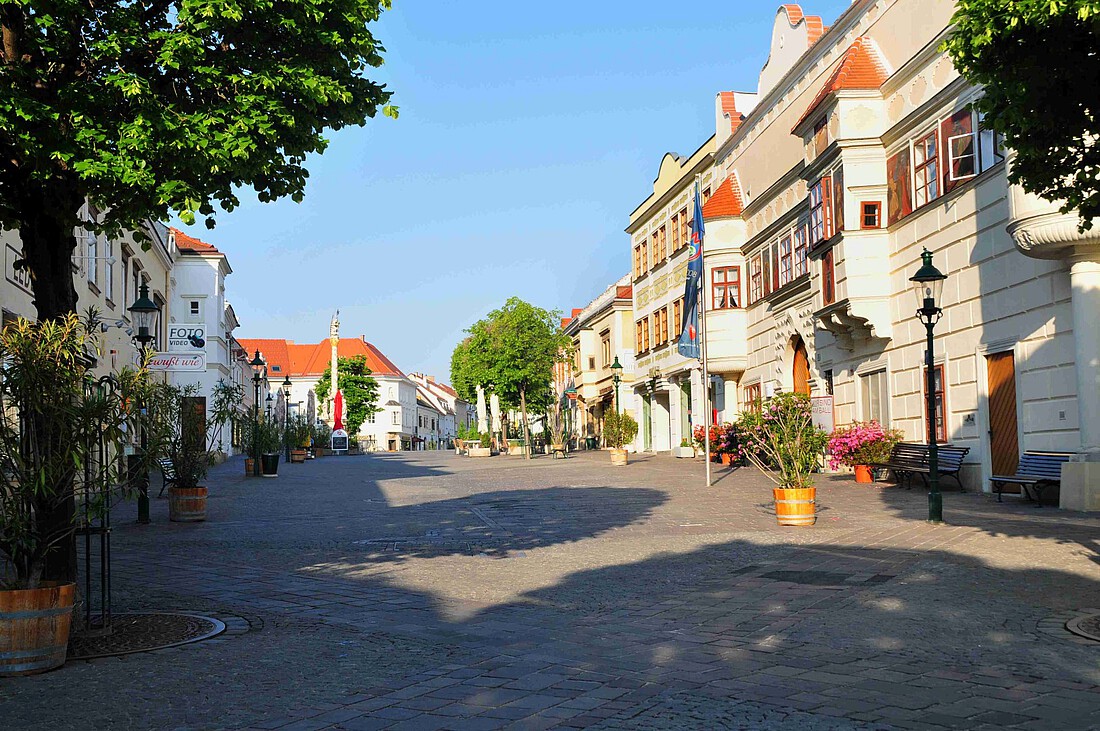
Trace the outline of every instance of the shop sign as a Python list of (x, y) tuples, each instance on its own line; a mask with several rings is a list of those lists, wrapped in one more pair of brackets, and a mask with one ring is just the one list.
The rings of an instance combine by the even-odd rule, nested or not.
[(206, 370), (206, 353), (182, 353), (166, 352), (158, 353), (151, 358), (149, 365), (149, 370), (167, 372), (201, 372)]

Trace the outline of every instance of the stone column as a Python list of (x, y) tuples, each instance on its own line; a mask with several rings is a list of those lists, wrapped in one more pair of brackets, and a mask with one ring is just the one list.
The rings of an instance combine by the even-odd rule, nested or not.
[(1100, 318), (1100, 256), (1075, 256), (1071, 269), (1072, 308), (1079, 421), (1080, 447), (1076, 461), (1063, 465), (1060, 495), (1060, 507), (1072, 510), (1100, 510)]

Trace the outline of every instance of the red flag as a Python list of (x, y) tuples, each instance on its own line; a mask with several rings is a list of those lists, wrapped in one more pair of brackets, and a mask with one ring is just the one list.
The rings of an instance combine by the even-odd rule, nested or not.
[(343, 430), (344, 428), (342, 419), (343, 401), (342, 392), (338, 390), (336, 393), (334, 400), (334, 418), (335, 416), (334, 430)]

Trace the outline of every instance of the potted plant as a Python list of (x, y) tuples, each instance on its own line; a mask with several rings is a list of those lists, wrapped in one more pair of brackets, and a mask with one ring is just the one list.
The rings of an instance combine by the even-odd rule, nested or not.
[[(92, 312), (86, 320), (73, 315), (40, 323), (19, 319), (6, 326), (0, 334), (0, 588), (0, 677), (44, 672), (65, 663), (75, 593), (76, 549), (75, 536), (84, 514), (98, 520), (118, 497), (133, 494), (135, 485), (126, 480), (119, 455), (135, 431), (138, 401), (143, 395), (146, 371), (125, 369), (115, 377), (94, 380), (90, 369), (94, 362), (86, 355), (97, 347), (98, 318)], [(147, 456), (137, 455), (147, 468)]]
[(480, 458), (492, 456), (491, 441), (491, 437), (488, 433), (477, 435), (478, 442), (480, 446), (475, 447), (471, 446), (468, 450), (468, 456)]
[(760, 412), (751, 411), (743, 413), (740, 425), (744, 456), (777, 486), (773, 491), (777, 520), (780, 525), (801, 526), (813, 525), (816, 519), (816, 492), (812, 475), (828, 439), (827, 434), (813, 424), (809, 397), (802, 394), (783, 393), (763, 403)]
[(628, 463), (627, 451), (624, 446), (634, 441), (638, 431), (638, 424), (630, 414), (611, 411), (604, 416), (604, 432), (605, 444), (610, 448), (612, 464), (616, 466), (624, 466)]
[(857, 483), (873, 483), (872, 465), (887, 462), (895, 446), (904, 437), (900, 431), (887, 429), (874, 420), (867, 422), (859, 422), (837, 428), (830, 436), (827, 446), (830, 457), (830, 468), (834, 470), (846, 465), (854, 470)]
[(328, 425), (323, 422), (317, 422), (312, 428), (311, 438), (312, 442), (311, 454), (314, 458), (323, 456), (331, 441), (332, 429)]
[(286, 438), (291, 447), (291, 463), (305, 463), (312, 438), (312, 430), (304, 417), (296, 416), (286, 424)]
[(276, 421), (265, 421), (258, 422), (257, 427), (261, 467), (261, 476), (267, 478), (276, 478), (278, 474), (278, 467), (280, 459), (280, 452), (283, 442), (283, 429)]
[(674, 456), (678, 458), (694, 458), (695, 454), (695, 450), (690, 439), (684, 438), (681, 441), (680, 446), (674, 450)]

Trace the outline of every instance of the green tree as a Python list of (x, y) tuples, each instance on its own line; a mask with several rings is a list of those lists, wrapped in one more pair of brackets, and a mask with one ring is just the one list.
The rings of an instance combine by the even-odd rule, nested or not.
[[(380, 411), (377, 405), (379, 394), (378, 382), (372, 376), (364, 356), (338, 358), (337, 388), (342, 392), (347, 416), (346, 429), (353, 439), (359, 432), (360, 427), (370, 415)], [(319, 403), (324, 403), (330, 398), (331, 376), (331, 365), (328, 365), (314, 389)]]
[(93, 3), (61, 3), (42, 0), (1, 0), (0, 15), (0, 227), (19, 229), (39, 319), (46, 321), (76, 310), (71, 264), (80, 209), (87, 199), (97, 210), (91, 229), (113, 236), (130, 229), (142, 237), (146, 220), (167, 220), (173, 213), (189, 224), (198, 213), (213, 228), (216, 204), (226, 212), (236, 208), (241, 188), (252, 188), (262, 202), (285, 197), (302, 200), (307, 176), (306, 157), (326, 150), (325, 130), (361, 124), (378, 113), (397, 116), (388, 102), (392, 93), (364, 76), (368, 68), (381, 66), (383, 48), (367, 28), (391, 0), (288, 0), (242, 3), (231, 0), (105, 0)]
[(457, 345), (452, 355), (452, 380), (461, 397), (472, 402), (476, 401), (476, 385), (491, 387), (505, 406), (521, 408), (528, 457), (531, 444), (527, 412), (545, 413), (553, 397), (551, 387), (554, 365), (567, 356), (571, 341), (560, 329), (560, 312), (545, 310), (514, 297), (466, 330), (469, 336)]
[(1045, 199), (1063, 203), (1062, 213), (1079, 212), (1082, 230), (1088, 230), (1100, 212), (1100, 146), (1096, 145), (1100, 122), (1096, 89), (1100, 86), (1100, 0), (960, 0), (953, 21), (957, 28), (944, 45), (962, 75), (985, 90), (975, 106), (985, 115), (985, 124), (1000, 132), (1015, 155), (1009, 175), (1010, 181)]

